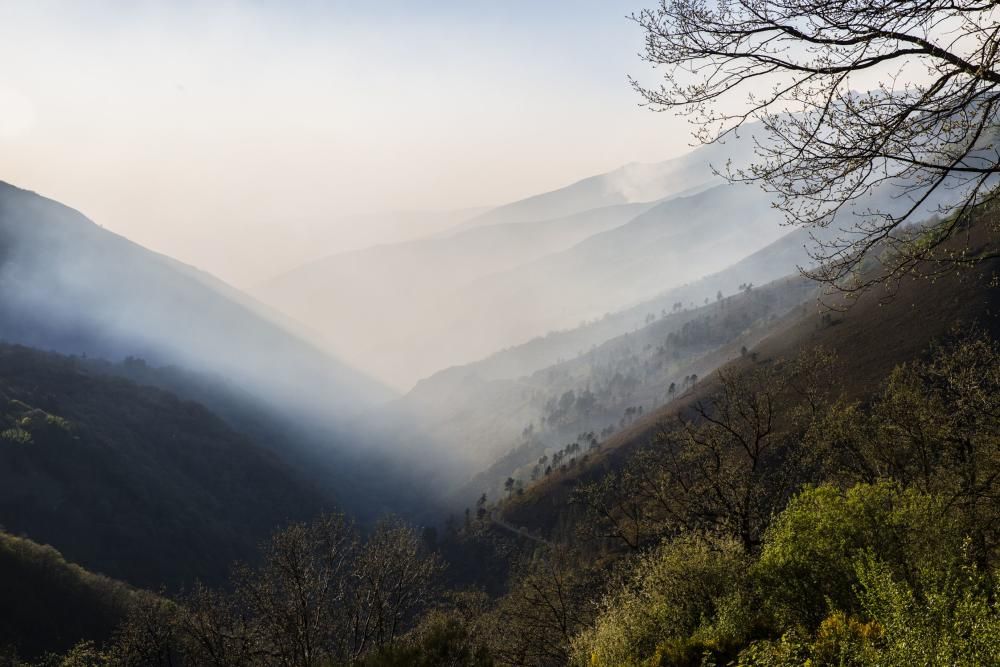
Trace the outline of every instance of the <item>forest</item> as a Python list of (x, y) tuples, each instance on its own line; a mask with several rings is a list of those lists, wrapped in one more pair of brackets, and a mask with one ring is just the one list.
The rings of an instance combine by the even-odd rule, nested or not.
[[(229, 582), (216, 588), (199, 585), (175, 595), (118, 594), (123, 623), (102, 642), (84, 641), (64, 654), (20, 661), (8, 650), (10, 664), (67, 665), (576, 665), (992, 664), (1000, 660), (1000, 617), (996, 609), (1000, 522), (996, 498), (1000, 488), (1000, 344), (981, 328), (955, 329), (914, 361), (894, 367), (870, 398), (855, 400), (838, 385), (838, 359), (823, 349), (808, 350), (794, 358), (755, 363), (745, 370), (721, 373), (712, 405), (696, 403), (683, 421), (662, 429), (651, 446), (632, 456), (624, 467), (573, 489), (573, 524), (561, 526), (565, 539), (517, 535), (485, 503), (463, 521), (421, 532), (393, 519), (361, 532), (339, 513), (290, 525), (265, 540), (252, 564), (234, 564)], [(109, 584), (97, 584), (97, 592), (80, 595), (80, 611), (92, 609), (113, 594)], [(38, 579), (62, 576), (57, 566)]]

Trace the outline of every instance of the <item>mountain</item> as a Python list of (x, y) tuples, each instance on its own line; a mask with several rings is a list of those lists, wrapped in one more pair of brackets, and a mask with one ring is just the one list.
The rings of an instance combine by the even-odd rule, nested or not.
[(281, 317), (209, 275), (141, 247), (94, 224), (74, 210), (33, 193), (0, 182), (0, 339), (63, 352), (120, 359), (126, 356), (142, 357), (155, 364), (177, 364), (218, 373), (295, 413), (325, 417), (351, 413), (392, 396), (384, 387), (317, 349)]
[(196, 580), (222, 581), (233, 560), (251, 558), (259, 541), (287, 520), (310, 517), (333, 505), (332, 499), (275, 454), (235, 430), (201, 404), (184, 400), (169, 392), (100, 373), (93, 362), (6, 344), (0, 346), (0, 524), (7, 530), (56, 547), (71, 560), (98, 572), (153, 590), (165, 584), (173, 589)]
[[(683, 388), (686, 377), (703, 376), (756, 342), (762, 331), (820, 296), (813, 284), (798, 275), (797, 268), (812, 264), (809, 248), (842, 232), (837, 219), (827, 228), (787, 232), (775, 222), (768, 198), (757, 190), (726, 185), (662, 202), (626, 224), (594, 236), (561, 253), (547, 257), (534, 266), (476, 282), (478, 302), (470, 298), (463, 313), (470, 323), (490, 323), (468, 337), (469, 345), (483, 345), (499, 329), (514, 324), (527, 306), (518, 311), (516, 300), (552, 305), (535, 319), (558, 316), (560, 302), (626, 303), (628, 292), (645, 281), (651, 293), (657, 283), (679, 285), (652, 298), (576, 328), (550, 334), (471, 363), (445, 369), (420, 382), (388, 411), (403, 424), (420, 427), (426, 447), (439, 453), (441, 477), (455, 479), (486, 464), (488, 469), (458, 492), (466, 500), (488, 489), (495, 494), (504, 478), (515, 472), (524, 480), (531, 471), (530, 461), (562, 449), (568, 443), (599, 440), (629, 424), (640, 411), (655, 408), (667, 399), (670, 384)], [(701, 279), (680, 284), (681, 276), (693, 274), (691, 267), (736, 258), (736, 262)], [(887, 208), (901, 205), (881, 190), (872, 198)], [(488, 321), (487, 307), (505, 313), (505, 321)], [(593, 266), (589, 273), (555, 268), (560, 266)], [(579, 275), (572, 283), (560, 277)], [(760, 243), (779, 237), (756, 251)]]
[(423, 369), (412, 371), (412, 341), (426, 330), (434, 317), (455, 315), (438, 311), (452, 292), (491, 274), (503, 272), (569, 247), (594, 234), (624, 224), (652, 206), (648, 204), (625, 204), (586, 211), (545, 221), (508, 223), (462, 229), (451, 233), (403, 243), (376, 246), (369, 249), (336, 255), (307, 265), (276, 278), (254, 290), (253, 295), (319, 332), (329, 349), (351, 359), (367, 359), (366, 370), (402, 387), (413, 382)]
[(727, 160), (744, 152), (750, 147), (739, 142), (732, 142), (724, 148), (722, 144), (706, 146), (674, 159), (655, 163), (630, 163), (612, 171), (586, 178), (559, 189), (530, 197), (497, 207), (472, 218), (462, 225), (468, 227), (490, 225), (511, 222), (538, 221), (614, 205), (641, 202), (651, 202), (668, 197), (693, 193), (719, 182), (711, 167), (724, 167)]
[(449, 369), (421, 382), (409, 393), (382, 411), (381, 427), (397, 431), (384, 438), (419, 443), (424, 449), (416, 459), (434, 461), (441, 488), (450, 491), (450, 502), (468, 503), (486, 490), (491, 498), (497, 498), (508, 475), (527, 480), (536, 461), (574, 443), (584, 448), (601, 442), (633, 422), (639, 416), (687, 390), (690, 376), (701, 377), (740, 352), (740, 346), (754, 344), (775, 320), (799, 311), (818, 295), (814, 283), (796, 274), (695, 308), (685, 309), (647, 320), (642, 327), (616, 336), (577, 355), (516, 378), (492, 378), (481, 375), (477, 364)]
[(718, 272), (667, 290), (650, 299), (572, 328), (554, 331), (521, 344), (504, 349), (485, 358), (462, 367), (466, 372), (488, 380), (518, 378), (580, 355), (608, 340), (645, 327), (653, 320), (701, 305), (705, 299), (716, 301), (719, 295), (728, 296), (739, 292), (741, 284), (763, 285), (812, 264), (807, 248), (812, 244), (809, 231), (798, 229)]
[[(985, 218), (952, 240), (944, 252), (958, 252), (964, 242), (972, 255), (986, 253), (994, 257), (962, 271), (927, 277), (925, 265), (902, 279), (894, 293), (879, 289), (868, 290), (859, 298), (832, 303), (843, 310), (816, 308), (793, 310), (785, 317), (774, 320), (749, 347), (748, 354), (719, 360), (718, 367), (737, 372), (757, 365), (767, 366), (819, 347), (837, 356), (837, 380), (846, 399), (866, 401), (896, 366), (921, 358), (934, 342), (947, 339), (957, 328), (979, 328), (994, 338), (1000, 337), (1000, 292), (995, 277), (1000, 270), (995, 232), (999, 215), (995, 209), (984, 212)], [(676, 424), (678, 417), (697, 402), (711, 401), (719, 387), (717, 373), (703, 376), (696, 388), (644, 415), (603, 442), (601, 452), (590, 456), (588, 461), (551, 476), (525, 490), (524, 496), (504, 507), (504, 521), (538, 530), (543, 534), (556, 529), (564, 530), (574, 511), (567, 500), (579, 483), (595, 480), (624, 465), (636, 452), (652, 443), (666, 425)]]
[[(641, 302), (665, 290), (721, 270), (780, 237), (783, 232), (770, 208), (769, 198), (755, 189), (724, 185), (694, 195), (664, 201), (625, 224), (590, 237), (568, 249), (503, 272), (491, 274), (439, 298), (433, 318), (410, 336), (410, 365), (416, 376), (426, 376), (443, 367), (470, 363), (512, 345), (522, 344), (544, 333), (572, 327)], [(715, 297), (715, 291), (698, 296), (698, 300)]]
[[(644, 272), (655, 268), (639, 248), (660, 224), (666, 228), (660, 238), (683, 221), (671, 218), (670, 200), (688, 199), (720, 183), (711, 165), (723, 165), (731, 151), (745, 152), (746, 142), (735, 145), (702, 147), (680, 158), (656, 164), (630, 164), (547, 193), (498, 207), (474, 217), (445, 234), (338, 255), (306, 265), (270, 280), (253, 291), (255, 297), (308, 326), (336, 354), (356, 361), (363, 370), (402, 390), (443, 367), (473, 360), (546, 332), (556, 322), (561, 327), (590, 317), (594, 307), (576, 291), (564, 292), (593, 272), (612, 271), (620, 261), (619, 293), (610, 299), (598, 298), (603, 309), (612, 310), (651, 294), (639, 291), (654, 283), (656, 293), (672, 285), (662, 283), (663, 272)], [(680, 256), (691, 237), (678, 237), (671, 247)], [(624, 282), (636, 274), (645, 279), (630, 293)], [(580, 248), (581, 256), (562, 256), (591, 238), (593, 243)], [(612, 254), (592, 253), (595, 246), (607, 245)], [(512, 299), (497, 283), (511, 282)], [(729, 257), (712, 266), (723, 267), (735, 259)], [(612, 252), (622, 248), (634, 251), (634, 255)], [(600, 236), (620, 229), (621, 235)], [(544, 300), (535, 293), (546, 289)], [(565, 295), (550, 295), (557, 288)]]
[[(704, 293), (677, 292), (687, 302), (714, 298), (719, 289), (728, 294), (741, 282), (774, 279), (794, 268), (781, 263), (778, 271), (759, 270), (733, 284), (712, 288), (701, 278), (719, 273), (787, 234), (784, 216), (774, 209), (774, 198), (756, 188), (724, 182), (714, 170), (747, 163), (753, 144), (750, 136), (702, 147), (673, 160), (652, 164), (634, 164), (485, 212), (459, 226), (452, 234), (340, 255), (302, 267), (261, 286), (254, 295), (321, 334), (315, 337), (336, 354), (354, 360), (367, 372), (402, 390), (443, 368), (471, 363), (504, 349), (616, 313), (685, 285), (707, 288)], [(915, 218), (932, 214), (954, 194), (953, 182), (917, 203), (925, 184), (884, 183), (836, 212), (828, 226), (818, 231), (827, 238), (852, 238), (871, 210), (897, 213), (916, 205)], [(788, 251), (807, 264), (806, 234)]]
[[(652, 204), (619, 205), (576, 214), (559, 220), (474, 227), (449, 237), (374, 249), (298, 270), (254, 292), (259, 298), (316, 329), (328, 331), (330, 346), (362, 362), (366, 370), (404, 387), (446, 366), (468, 363), (555, 329), (562, 329), (646, 299), (697, 276), (719, 271), (782, 235), (766, 195), (756, 190), (726, 185)], [(334, 324), (348, 311), (355, 316), (342, 328)]]
[(335, 506), (365, 523), (387, 512), (415, 513), (425, 509), (419, 484), (386, 468), (384, 453), (359, 446), (360, 438), (348, 429), (356, 416), (393, 396), (384, 387), (320, 351), (282, 317), (212, 277), (112, 234), (65, 206), (26, 191), (0, 184), (0, 344), (0, 458), (0, 525), (56, 547), (77, 563), (135, 584), (178, 586), (196, 579), (221, 580), (233, 559), (245, 557), (277, 524)]
[[(232, 283), (244, 290), (308, 263), (317, 261), (329, 256), (331, 248), (342, 248), (344, 253), (383, 243), (415, 239), (449, 233), (458, 225), (487, 211), (487, 206), (466, 209), (415, 211), (392, 211), (325, 217), (262, 219), (244, 222), (239, 238), (223, 237), (218, 241), (228, 241), (232, 256), (226, 258), (212, 257), (213, 265), (225, 270), (228, 260), (232, 259), (232, 275), (242, 276), (242, 280)], [(270, 245), (265, 253), (260, 252), (259, 239), (271, 233), (276, 223), (281, 223), (284, 234), (280, 243)], [(220, 235), (228, 233), (225, 229), (215, 230), (199, 230), (190, 232), (193, 240), (199, 238), (195, 234), (215, 233)], [(344, 230), (351, 230), (345, 239)]]

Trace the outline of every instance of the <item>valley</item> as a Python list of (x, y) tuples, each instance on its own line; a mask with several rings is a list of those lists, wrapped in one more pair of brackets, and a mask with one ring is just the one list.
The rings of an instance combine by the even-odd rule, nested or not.
[(194, 3), (104, 3), (87, 8), (59, 1), (0, 5), (0, 56), (19, 65), (0, 73), (0, 667), (967, 667), (1000, 664), (1000, 10), (990, 3), (657, 2), (640, 9), (607, 3)]

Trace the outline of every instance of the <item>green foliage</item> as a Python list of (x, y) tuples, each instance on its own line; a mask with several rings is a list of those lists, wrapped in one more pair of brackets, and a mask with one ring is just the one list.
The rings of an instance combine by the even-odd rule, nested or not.
[(741, 654), (740, 664), (762, 666), (802, 664), (829, 665), (966, 665), (997, 664), (1000, 659), (1000, 617), (995, 579), (981, 574), (974, 561), (970, 540), (963, 538), (963, 524), (943, 499), (903, 488), (896, 482), (883, 482), (875, 485), (859, 484), (843, 493), (830, 485), (807, 490), (796, 497), (772, 526), (754, 571), (774, 627), (784, 634), (778, 640), (755, 642)]
[(703, 652), (719, 652), (744, 639), (747, 629), (743, 620), (748, 560), (739, 543), (732, 539), (714, 539), (692, 535), (670, 541), (638, 559), (623, 582), (602, 602), (602, 611), (593, 627), (580, 635), (574, 643), (573, 654), (575, 664), (611, 666), (623, 665), (659, 664), (659, 659), (669, 659), (668, 664), (685, 662), (694, 655), (700, 656)]
[[(109, 595), (110, 620), (97, 630), (72, 627), (57, 646), (108, 636), (110, 624), (130, 612), (110, 643), (81, 642), (65, 655), (45, 657), (44, 667), (115, 665), (265, 665), (398, 667), (402, 665), (640, 667), (670, 665), (823, 666), (1000, 664), (1000, 552), (1000, 352), (995, 342), (973, 335), (935, 349), (929, 359), (897, 368), (880, 393), (865, 403), (836, 399), (824, 374), (831, 358), (818, 352), (793, 361), (755, 365), (744, 374), (722, 374), (713, 397), (686, 414), (687, 419), (619, 473), (577, 490), (583, 506), (601, 511), (601, 541), (588, 553), (559, 541), (504, 551), (487, 539), (495, 529), (483, 497), (475, 521), (469, 512), (464, 529), (417, 531), (397, 521), (382, 522), (365, 540), (339, 515), (291, 525), (266, 542), (259, 561), (239, 567), (227, 590), (199, 586), (176, 604), (157, 599), (126, 605), (136, 594), (68, 567), (54, 551), (19, 560), (43, 564), (42, 570), (0, 581), (14, 599), (28, 598), (36, 582), (58, 581), (65, 590), (86, 589), (94, 620), (101, 618), (100, 594)], [(119, 448), (144, 430), (134, 424), (122, 429), (99, 423), (79, 400), (52, 402), (5, 379), (3, 426), (16, 435), (0, 439), (0, 455), (34, 473), (42, 462), (82, 466), (80, 452), (99, 456), (104, 433), (126, 436)], [(472, 571), (504, 560), (512, 575), (505, 587), (446, 606), (435, 596), (439, 561), (427, 549), (441, 549)], [(160, 395), (143, 397), (156, 407), (189, 412), (192, 433), (213, 423), (203, 410)], [(210, 429), (194, 452), (212, 461), (212, 434), (226, 442), (227, 429)], [(0, 656), (16, 665), (18, 652), (35, 657), (39, 646), (21, 643)], [(22, 631), (52, 637), (35, 610)], [(163, 463), (162, 452), (135, 449), (140, 461)], [(614, 537), (631, 547), (628, 559), (609, 546)], [(475, 573), (457, 568), (451, 583), (468, 581)], [(125, 411), (115, 411), (115, 419), (135, 419)]]
[(0, 431), (0, 441), (5, 444), (20, 445), (26, 445), (32, 443), (32, 438), (30, 433), (19, 426)]
[(776, 640), (754, 642), (740, 654), (738, 664), (747, 667), (790, 667), (794, 665), (866, 666), (875, 665), (902, 667), (925, 665), (973, 666), (1000, 664), (1000, 610), (997, 606), (997, 590), (994, 578), (984, 576), (971, 564), (919, 568), (915, 586), (902, 581), (889, 563), (879, 561), (869, 553), (856, 559), (858, 590), (863, 609), (862, 616), (849, 615), (841, 611), (833, 611), (811, 635), (794, 629)]
[(1000, 607), (997, 602), (1000, 591), (996, 584), (996, 576), (985, 576), (971, 563), (919, 567), (914, 586), (901, 580), (888, 564), (869, 556), (858, 562), (860, 595), (867, 613), (882, 630), (882, 636), (877, 643), (880, 664), (893, 665), (959, 665), (964, 666), (1000, 664)]
[(859, 484), (844, 492), (830, 485), (806, 489), (794, 498), (769, 529), (758, 561), (753, 570), (768, 611), (773, 615), (776, 627), (799, 628), (812, 632), (833, 610), (855, 614), (861, 611), (861, 603), (857, 596), (856, 560), (863, 554), (877, 552), (884, 562), (893, 564), (900, 572), (929, 560), (943, 559), (957, 552), (961, 539), (957, 526), (946, 514), (943, 502), (911, 490), (904, 490), (895, 482), (881, 482), (873, 485)]
[(72, 428), (69, 421), (61, 417), (31, 406), (19, 400), (8, 400), (5, 408), (0, 409), (0, 444), (26, 445), (34, 443), (38, 439), (57, 439), (61, 436), (71, 435)]
[[(687, 457), (684, 441), (658, 455), (670, 464), (664, 467), (657, 457), (643, 456), (619, 479), (627, 485), (603, 484), (604, 498), (618, 493), (618, 503), (597, 505), (612, 528), (630, 530), (628, 543), (641, 550), (640, 528), (650, 535), (650, 508), (660, 508), (672, 522), (666, 543), (634, 561), (622, 583), (613, 587), (596, 622), (574, 640), (574, 663), (581, 665), (670, 665), (731, 664), (763, 666), (822, 665), (1000, 665), (1000, 612), (996, 579), (1000, 468), (1000, 354), (996, 343), (976, 333), (934, 349), (931, 358), (897, 368), (870, 405), (825, 398), (822, 384), (800, 383), (796, 393), (773, 391), (775, 384), (752, 381), (723, 383), (713, 411), (702, 411), (705, 422), (688, 436), (712, 456)], [(713, 509), (696, 503), (692, 492), (753, 499), (742, 490), (758, 485), (726, 472), (725, 457), (753, 451), (745, 445), (774, 435), (770, 428), (744, 436), (740, 419), (770, 424), (782, 401), (792, 401), (774, 422), (801, 439), (807, 450), (793, 465), (797, 474), (831, 482), (803, 486), (769, 522), (758, 549), (742, 535), (743, 564), (724, 568), (718, 555), (707, 569), (689, 527), (717, 520), (727, 503)], [(761, 458), (770, 473), (790, 462)], [(727, 406), (741, 406), (733, 420), (726, 415)], [(659, 467), (671, 473), (663, 480), (656, 476)], [(754, 402), (767, 395), (763, 410)], [(724, 435), (713, 440), (713, 427)]]
[(909, 363), (895, 369), (869, 410), (862, 410), (859, 406), (839, 404), (825, 416), (820, 429), (814, 429), (815, 445), (833, 463), (831, 472), (847, 482), (891, 477), (903, 484), (943, 499), (954, 511), (973, 541), (972, 547), (981, 565), (1000, 544), (1000, 506), (995, 499), (1000, 496), (1000, 345), (980, 332), (958, 332), (951, 343), (936, 347), (928, 360)]
[(446, 665), (452, 667), (493, 667), (494, 662), (488, 646), (469, 625), (466, 619), (455, 613), (448, 613), (437, 611), (428, 615), (422, 622), (404, 641), (394, 644), (371, 656), (363, 662), (365, 667), (437, 667)]
[(109, 664), (109, 656), (95, 646), (93, 642), (81, 642), (70, 650), (67, 655), (63, 657), (59, 663), (59, 667), (102, 667)]
[(61, 417), (50, 414), (45, 414), (45, 423), (47, 427), (58, 429), (68, 433), (71, 431), (69, 422)]

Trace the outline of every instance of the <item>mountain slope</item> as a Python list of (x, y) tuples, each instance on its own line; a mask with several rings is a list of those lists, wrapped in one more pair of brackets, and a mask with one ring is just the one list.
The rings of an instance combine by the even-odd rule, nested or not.
[(703, 146), (677, 158), (655, 163), (630, 163), (612, 171), (586, 178), (555, 190), (530, 197), (497, 207), (469, 220), (463, 225), (469, 227), (519, 221), (542, 220), (571, 214), (586, 210), (625, 203), (650, 202), (677, 195), (691, 194), (720, 181), (713, 171), (713, 166), (722, 168), (728, 159), (741, 159), (750, 147), (746, 142), (735, 141), (724, 144)]
[[(592, 267), (559, 263), (559, 254), (594, 236), (617, 229), (666, 199), (687, 198), (721, 183), (711, 166), (748, 151), (748, 141), (702, 147), (676, 159), (654, 164), (631, 164), (535, 197), (494, 208), (462, 224), (452, 233), (340, 255), (309, 264), (268, 282), (253, 292), (258, 298), (317, 331), (322, 331), (325, 343), (335, 353), (357, 361), (364, 370), (400, 388), (409, 388), (415, 381), (446, 366), (465, 363), (544, 333), (551, 326), (549, 317), (536, 322), (539, 313), (562, 309), (567, 313), (554, 321), (575, 324), (593, 309), (587, 304), (578, 304), (579, 296), (540, 303), (538, 309), (518, 310), (519, 303), (494, 303), (491, 299), (504, 297), (479, 290), (520, 275), (522, 266), (530, 275), (519, 283), (517, 298), (524, 299), (546, 284), (524, 284), (551, 275), (564, 286), (586, 278)], [(618, 281), (623, 286), (630, 277), (649, 278), (659, 292), (670, 285), (659, 282), (661, 275), (648, 276), (634, 260), (623, 263)], [(611, 311), (650, 294), (629, 294), (626, 301), (611, 303)], [(467, 343), (485, 334), (492, 338), (467, 351)], [(496, 315), (500, 312), (514, 314), (511, 323)], [(621, 240), (635, 249), (641, 238)], [(609, 270), (597, 255), (597, 270)], [(344, 313), (353, 313), (353, 321), (344, 321)], [(547, 270), (546, 259), (550, 257), (556, 262)], [(648, 255), (641, 260), (649, 269)], [(609, 264), (621, 258), (608, 256)], [(596, 244), (615, 241), (613, 236)]]
[(697, 308), (675, 312), (606, 341), (583, 353), (518, 378), (490, 378), (479, 375), (477, 364), (445, 370), (419, 383), (412, 391), (380, 412), (380, 426), (388, 431), (386, 440), (404, 441), (419, 450), (413, 459), (433, 462), (438, 491), (454, 491), (448, 502), (469, 502), (486, 490), (495, 499), (508, 475), (527, 481), (536, 460), (574, 442), (583, 444), (602, 441), (650, 408), (654, 408), (686, 389), (689, 375), (704, 375), (729, 358), (739, 355), (740, 344), (751, 345), (769, 328), (773, 320), (802, 307), (816, 296), (815, 285), (797, 274)]
[(484, 379), (517, 378), (579, 355), (608, 340), (646, 326), (651, 320), (673, 314), (679, 306), (684, 309), (697, 307), (707, 299), (714, 302), (720, 294), (728, 296), (739, 291), (739, 286), (747, 284), (762, 285), (794, 272), (799, 267), (808, 266), (811, 262), (807, 248), (810, 244), (809, 231), (798, 229), (724, 269), (701, 279), (669, 289), (652, 298), (573, 328), (553, 332), (495, 353), (464, 368)]
[[(651, 410), (690, 391), (698, 381), (722, 365), (747, 353), (765, 335), (774, 321), (807, 310), (818, 292), (813, 284), (798, 276), (791, 276), (692, 312), (689, 317), (674, 323), (661, 321), (607, 342), (579, 358), (536, 373), (532, 378), (537, 385), (544, 381), (549, 398), (528, 427), (528, 438), (508, 430), (506, 446), (517, 445), (453, 494), (454, 500), (468, 502), (486, 490), (491, 498), (502, 498), (502, 482), (509, 476), (523, 483), (542, 475), (546, 466), (534, 465), (540, 457), (562, 456), (562, 465), (577, 465), (618, 432), (628, 428)], [(497, 429), (489, 435), (501, 435), (504, 431)], [(567, 395), (576, 401), (565, 402)], [(553, 470), (562, 466), (553, 462)]]
[(139, 600), (153, 598), (151, 594), (133, 589), (119, 582), (93, 573), (65, 560), (59, 552), (51, 547), (0, 532), (0, 600), (5, 601), (0, 610), (0, 663), (5, 658), (4, 649), (14, 649), (19, 658), (36, 658), (45, 653), (66, 651), (81, 640), (100, 642), (107, 640), (125, 617), (129, 608)]
[(17, 346), (0, 345), (0, 524), (8, 530), (51, 545), (85, 567), (145, 587), (176, 586), (196, 580), (222, 581), (233, 560), (251, 558), (258, 542), (286, 520), (313, 516), (331, 503), (276, 456), (235, 431), (200, 404), (185, 401), (168, 392), (92, 372), (85, 361)]
[[(776, 263), (771, 271), (763, 257), (751, 257), (788, 233), (784, 217), (773, 209), (771, 196), (757, 188), (726, 183), (690, 195), (668, 198), (625, 224), (590, 237), (568, 249), (507, 271), (487, 276), (441, 299), (431, 324), (438, 325), (413, 342), (414, 356), (429, 373), (448, 358), (453, 365), (472, 362), (513, 344), (525, 342), (545, 332), (561, 330), (617, 312), (684, 284), (705, 289), (701, 293), (677, 292), (683, 303), (701, 303), (718, 295), (702, 277), (716, 274), (746, 259), (740, 268), (768, 281), (794, 270), (796, 264), (809, 264), (809, 232), (801, 232), (770, 251)], [(827, 226), (813, 231), (824, 239), (855, 234), (873, 210), (896, 212), (913, 203), (900, 195), (893, 184), (877, 187), (869, 196), (843, 208)], [(947, 189), (928, 198), (918, 209), (918, 215), (930, 215), (951, 196)], [(726, 293), (755, 278), (748, 274), (733, 284), (717, 287)]]
[[(1000, 291), (996, 278), (1000, 273), (1000, 259), (990, 259), (970, 269), (929, 279), (916, 275), (905, 278), (892, 299), (882, 290), (870, 290), (855, 302), (839, 304), (850, 307), (842, 313), (813, 309), (793, 313), (771, 324), (769, 333), (751, 348), (752, 354), (731, 361), (720, 359), (729, 369), (738, 370), (753, 364), (768, 364), (777, 359), (792, 359), (800, 352), (819, 346), (837, 355), (845, 396), (865, 400), (895, 366), (924, 355), (932, 342), (947, 337), (956, 326), (981, 327), (995, 337), (1000, 336)], [(578, 482), (600, 478), (607, 469), (622, 466), (638, 449), (651, 443), (664, 424), (675, 423), (678, 416), (698, 400), (710, 400), (717, 387), (715, 375), (703, 379), (696, 389), (650, 413), (605, 442), (603, 452), (585, 464), (545, 479), (505, 508), (506, 519), (513, 524), (549, 531), (572, 514), (567, 501)], [(997, 247), (996, 230), (1000, 214), (993, 210), (982, 213), (984, 219), (957, 242), (969, 241), (973, 251)]]
[(649, 208), (650, 204), (623, 204), (543, 221), (510, 223), (462, 229), (454, 233), (332, 256), (305, 266), (271, 280), (254, 291), (256, 297), (322, 333), (325, 344), (336, 353), (354, 359), (365, 359), (367, 370), (403, 387), (417, 378), (407, 367), (411, 362), (409, 340), (426, 330), (434, 317), (455, 317), (457, 313), (440, 311), (445, 296), (487, 275), (506, 271), (571, 246), (592, 235), (622, 225)]
[(253, 301), (206, 274), (145, 249), (103, 229), (68, 207), (0, 182), (0, 339), (67, 352), (114, 358), (136, 355), (157, 363), (175, 363), (218, 372), (284, 406), (317, 415), (351, 412), (392, 396), (378, 384), (327, 356)]
[[(783, 231), (770, 208), (770, 199), (758, 190), (726, 185), (652, 204), (621, 205), (584, 212), (563, 219), (472, 228), (450, 237), (375, 249), (305, 268), (263, 288), (259, 297), (327, 333), (332, 345), (351, 349), (352, 358), (366, 359), (364, 368), (403, 387), (448, 366), (469, 363), (552, 330), (563, 329), (644, 300), (698, 276), (718, 271), (782, 236)], [(352, 321), (339, 328), (335, 323), (351, 312)], [(571, 239), (577, 242), (549, 252)]]
[(592, 236), (570, 248), (505, 272), (489, 275), (442, 298), (432, 328), (412, 340), (415, 357), (424, 376), (445, 365), (467, 364), (511, 345), (523, 343), (547, 331), (563, 329), (620, 310), (697, 277), (719, 271), (780, 237), (783, 231), (770, 208), (770, 199), (756, 189), (724, 185), (691, 196), (666, 200), (620, 227)]

